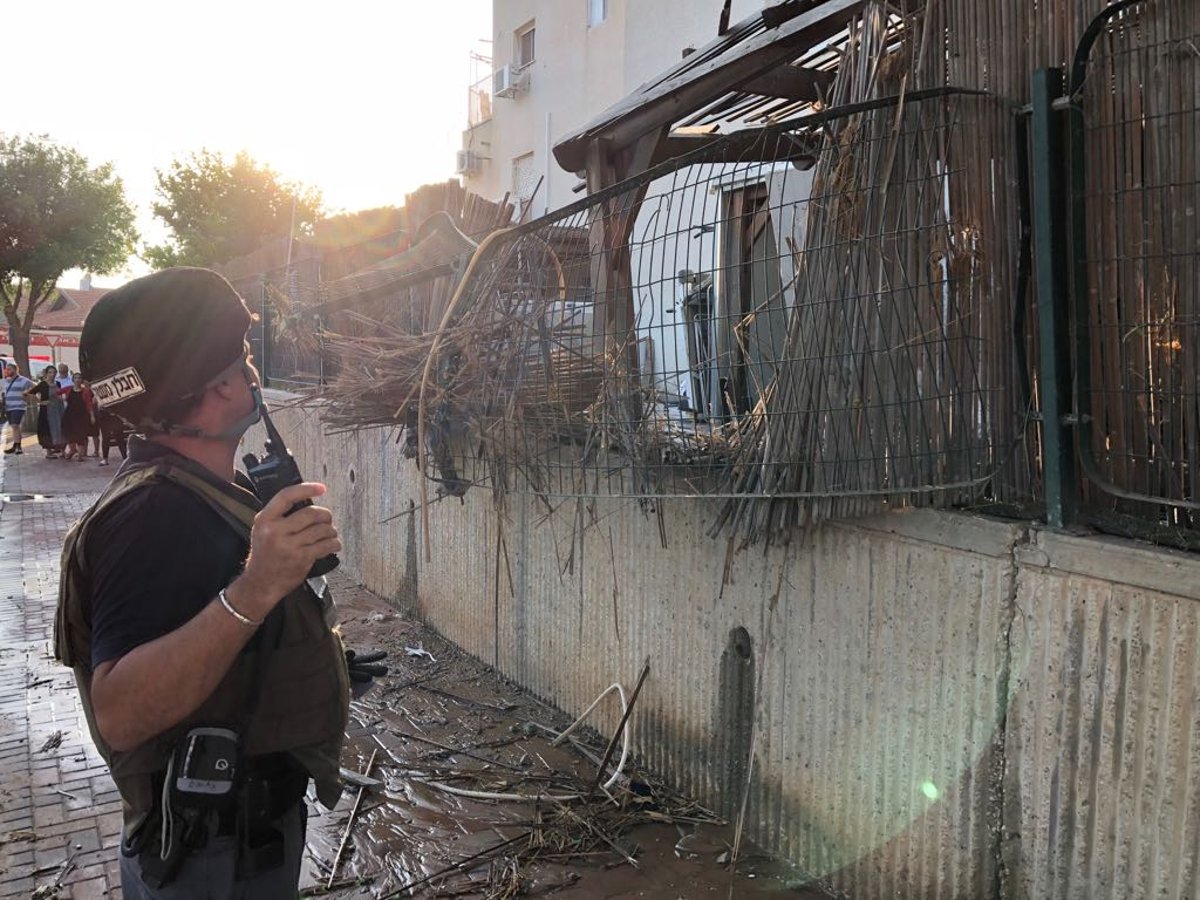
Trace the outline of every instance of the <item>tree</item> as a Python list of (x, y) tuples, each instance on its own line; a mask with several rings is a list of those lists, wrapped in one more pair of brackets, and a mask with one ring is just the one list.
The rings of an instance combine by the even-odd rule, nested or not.
[(15, 359), (24, 373), (29, 374), (29, 338), (36, 314), (55, 293), (55, 284), (66, 269), (79, 268), (102, 275), (124, 266), (133, 250), (137, 238), (133, 210), (126, 200), (122, 183), (108, 163), (93, 168), (76, 150), (55, 144), (47, 137), (0, 137), (0, 302), (7, 322)]
[(156, 270), (175, 265), (213, 266), (250, 253), (272, 238), (309, 234), (321, 213), (321, 196), (315, 189), (282, 181), (271, 168), (258, 164), (243, 151), (230, 163), (221, 154), (203, 150), (184, 160), (176, 159), (167, 171), (157, 170), (156, 191), (161, 200), (153, 205), (154, 214), (169, 227), (174, 237), (170, 243), (145, 248), (142, 255)]

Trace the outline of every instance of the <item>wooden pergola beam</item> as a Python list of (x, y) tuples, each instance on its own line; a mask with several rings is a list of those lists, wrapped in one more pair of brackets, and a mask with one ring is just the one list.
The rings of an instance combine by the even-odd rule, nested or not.
[(660, 142), (653, 165), (708, 148), (715, 148), (715, 152), (708, 152), (703, 155), (704, 163), (787, 162), (808, 160), (814, 156), (814, 146), (812, 142), (805, 142), (791, 135), (779, 135), (773, 143), (764, 142), (762, 130), (749, 129), (726, 135), (686, 135), (674, 134)]
[(791, 65), (782, 65), (743, 83), (738, 89), (750, 93), (794, 101), (810, 102), (822, 99), (827, 93), (834, 80), (835, 72), (810, 69)]
[(410, 248), (358, 272), (327, 282), (323, 285), (320, 307), (326, 313), (338, 311), (370, 298), (395, 296), (401, 291), (438, 278), (455, 275), (465, 264), (477, 247), (477, 243), (461, 232), (446, 212), (440, 211), (421, 224), (416, 236), (417, 242)]

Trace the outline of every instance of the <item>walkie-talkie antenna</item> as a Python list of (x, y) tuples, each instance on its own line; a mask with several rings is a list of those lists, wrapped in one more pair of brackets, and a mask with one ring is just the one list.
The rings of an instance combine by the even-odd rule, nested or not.
[(261, 418), (267, 433), (269, 441), (277, 448), (281, 448), (286, 446), (283, 441), (280, 434), (270, 418), (265, 402), (260, 400)]

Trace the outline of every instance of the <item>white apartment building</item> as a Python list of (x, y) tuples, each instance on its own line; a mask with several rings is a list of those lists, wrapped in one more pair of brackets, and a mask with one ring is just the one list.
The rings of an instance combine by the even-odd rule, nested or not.
[[(519, 220), (529, 221), (586, 196), (582, 173), (562, 170), (552, 152), (555, 144), (676, 64), (689, 52), (717, 40), (724, 13), (727, 23), (738, 23), (779, 0), (733, 0), (726, 12), (724, 0), (495, 0), (493, 7), (493, 56), (490, 74), (471, 87), (470, 120), (457, 165), (469, 190), (493, 201), (508, 195)], [(790, 302), (790, 291), (780, 288), (790, 273), (751, 265), (750, 255), (775, 260), (779, 255), (775, 235), (769, 232), (761, 246), (741, 248), (726, 232), (737, 221), (746, 187), (739, 179), (736, 164), (705, 167), (713, 189), (693, 191), (686, 205), (695, 221), (710, 223), (691, 233), (678, 205), (671, 213), (662, 196), (671, 180), (652, 185), (635, 227), (632, 261), (639, 300), (636, 325), (643, 371), (662, 399), (703, 416), (722, 416), (730, 365), (750, 363), (733, 348), (730, 274), (744, 264), (748, 287), (761, 299), (774, 293), (773, 308)], [(788, 184), (765, 176), (751, 186), (778, 207), (806, 199), (810, 181), (793, 173)], [(752, 344), (777, 344), (783, 335), (777, 313), (768, 310), (756, 328), (773, 324), (774, 338), (749, 337)], [(768, 374), (754, 370), (754, 381), (765, 383)], [(742, 405), (750, 405), (757, 395), (751, 389)], [(785, 259), (774, 268), (791, 269)]]
[[(651, 78), (675, 64), (687, 49), (703, 46), (717, 37), (724, 0), (494, 0), (492, 75), (472, 87), (470, 122), (465, 132), (457, 166), (467, 188), (488, 199), (498, 200), (507, 194), (527, 220), (562, 207), (582, 196), (580, 175), (560, 169), (551, 152), (557, 139), (592, 119)], [(775, 1), (770, 0), (732, 0), (729, 21), (736, 22)]]

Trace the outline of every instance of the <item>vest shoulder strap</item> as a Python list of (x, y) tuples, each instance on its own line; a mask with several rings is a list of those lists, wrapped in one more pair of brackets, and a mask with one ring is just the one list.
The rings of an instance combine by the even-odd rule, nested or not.
[(202, 500), (247, 542), (258, 510), (257, 498), (245, 490), (243, 498), (222, 489), (188, 467), (172, 460), (161, 460), (147, 465), (133, 468), (118, 474), (90, 509), (69, 529), (64, 545), (61, 566), (60, 592), (56, 621), (55, 649), (57, 658), (68, 666), (87, 665), (88, 659), (85, 644), (90, 643), (90, 616), (86, 609), (87, 562), (85, 556), (87, 527), (98, 514), (122, 498), (152, 483), (166, 481), (180, 485)]
[(229, 524), (244, 537), (248, 539), (257, 513), (260, 509), (252, 504), (252, 495), (244, 491), (245, 499), (232, 495), (213, 484), (206, 479), (178, 465), (169, 465), (156, 472), (157, 476), (187, 488), (203, 499)]

